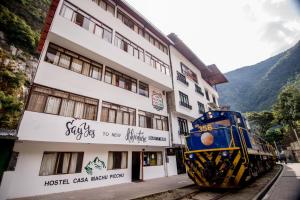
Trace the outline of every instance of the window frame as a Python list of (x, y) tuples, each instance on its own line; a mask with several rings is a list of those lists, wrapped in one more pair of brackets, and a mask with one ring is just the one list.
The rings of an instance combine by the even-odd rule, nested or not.
[(179, 130), (179, 135), (188, 135), (189, 131), (188, 124), (187, 120), (183, 118), (177, 117), (177, 119), (179, 128), (178, 132)]
[[(102, 101), (101, 111), (101, 115), (100, 120), (102, 122), (120, 124), (130, 126), (136, 126), (136, 109), (126, 106), (113, 103), (106, 101)], [(110, 110), (114, 110), (115, 112), (114, 122), (110, 122), (109, 119), (110, 114), (109, 112)], [(129, 124), (124, 124), (124, 112), (128, 113), (129, 115)], [(117, 121), (118, 111), (121, 112), (122, 119), (122, 123), (118, 123)], [(104, 113), (103, 109), (107, 109), (107, 115), (106, 119), (103, 119), (102, 116)], [(131, 124), (131, 122), (132, 120), (133, 124)], [(133, 115), (133, 120), (132, 118)], [(124, 110), (125, 109), (127, 110)]]
[[(109, 169), (109, 167), (107, 167), (107, 170), (121, 170), (128, 169), (128, 151), (108, 151), (108, 157), (107, 166), (108, 166), (110, 165), (109, 160), (109, 153), (113, 153), (113, 157), (112, 160), (113, 162), (112, 169)], [(114, 153), (121, 153), (121, 157), (123, 160), (122, 153), (126, 153), (126, 167), (124, 168), (121, 167), (123, 166), (120, 166), (120, 168), (115, 168), (114, 165), (115, 167), (114, 161), (115, 161), (114, 157)], [(121, 159), (120, 164), (122, 165), (122, 161)]]
[[(65, 151), (67, 152), (61, 151), (44, 151), (43, 154), (40, 166), (39, 175), (40, 176), (51, 176), (58, 175), (75, 174), (82, 173), (83, 162), (84, 158), (84, 152), (82, 151)], [(52, 154), (55, 153), (57, 154), (55, 161), (55, 168), (52, 174), (45, 175), (41, 175), (41, 169), (45, 155), (46, 154)], [(64, 154), (68, 154), (68, 153), (70, 154), (70, 158), (69, 159), (67, 173), (58, 173), (58, 168), (60, 164), (60, 158), (62, 158), (58, 155)], [(72, 157), (73, 153), (77, 153), (78, 154), (77, 157), (75, 171), (74, 173), (70, 173), (70, 169)]]
[[(82, 114), (83, 115), (82, 119), (86, 120), (90, 120), (97, 121), (97, 116), (99, 105), (99, 100), (81, 95), (76, 94), (48, 87), (36, 84), (34, 84), (31, 89), (30, 92), (29, 99), (27, 102), (26, 106), (26, 110), (34, 112), (63, 116), (65, 117), (65, 115), (61, 115), (62, 104), (63, 100), (72, 101), (76, 102), (74, 103), (80, 102), (84, 104), (84, 106)], [(47, 103), (49, 97), (61, 98), (59, 105), (58, 114), (46, 113), (45, 111)], [(43, 111), (36, 111), (30, 108), (29, 107), (31, 99), (33, 95), (33, 94), (42, 95), (45, 97), (42, 108), (40, 109)], [(86, 116), (86, 112), (87, 106), (94, 106), (95, 108), (94, 118), (92, 119), (87, 119)], [(39, 91), (35, 91), (36, 87), (44, 90), (48, 90), (48, 93), (43, 92)], [(68, 97), (61, 97), (54, 93), (62, 93)], [(75, 100), (71, 98), (82, 98), (84, 102), (76, 100)], [(73, 116), (71, 117), (74, 117), (74, 113), (75, 107), (74, 105)], [(92, 102), (92, 101), (96, 102), (93, 104), (87, 102)]]

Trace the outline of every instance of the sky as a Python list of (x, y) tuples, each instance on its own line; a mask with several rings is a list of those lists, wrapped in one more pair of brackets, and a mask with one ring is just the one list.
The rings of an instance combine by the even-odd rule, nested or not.
[(182, 39), (199, 58), (207, 65), (212, 64), (216, 64), (221, 71), (225, 73), (241, 67), (255, 64), (279, 53), (295, 45), (300, 39), (300, 0), (125, 0), (134, 8), (166, 35), (172, 32)]

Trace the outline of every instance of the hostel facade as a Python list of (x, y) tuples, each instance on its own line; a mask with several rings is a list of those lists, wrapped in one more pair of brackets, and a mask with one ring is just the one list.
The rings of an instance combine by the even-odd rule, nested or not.
[[(174, 38), (165, 36), (142, 16), (125, 2), (120, 0), (89, 0), (85, 1), (75, 0), (53, 0), (46, 21), (39, 45), (40, 57), (38, 69), (18, 131), (18, 141), (14, 144), (13, 157), (13, 171), (5, 171), (0, 190), (1, 199), (21, 197), (83, 189), (168, 176), (182, 173), (176, 160), (176, 148), (181, 147), (184, 133), (190, 128), (190, 121), (199, 116), (197, 101), (201, 103), (201, 113), (212, 107), (208, 104), (214, 101), (217, 106), (218, 95), (213, 86), (223, 81), (209, 82), (209, 68), (203, 64), (202, 69), (191, 61), (193, 54), (174, 42)], [(194, 85), (198, 85), (210, 95), (212, 100), (196, 95)], [(189, 84), (189, 89), (181, 85), (184, 77)], [(188, 125), (181, 125), (179, 119), (188, 119)], [(187, 102), (186, 97), (180, 94), (184, 93), (192, 99)], [(213, 73), (223, 77), (218, 71)]]

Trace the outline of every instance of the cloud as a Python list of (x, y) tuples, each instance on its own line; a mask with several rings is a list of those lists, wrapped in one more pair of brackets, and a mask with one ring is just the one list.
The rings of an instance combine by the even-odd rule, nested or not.
[(270, 56), (281, 52), (287, 49), (296, 43), (300, 38), (300, 16), (295, 2), (290, 1), (274, 0), (272, 1), (265, 1), (262, 5), (262, 10), (265, 14), (265, 21), (262, 25), (259, 32), (260, 34), (260, 41), (273, 48), (272, 49)]

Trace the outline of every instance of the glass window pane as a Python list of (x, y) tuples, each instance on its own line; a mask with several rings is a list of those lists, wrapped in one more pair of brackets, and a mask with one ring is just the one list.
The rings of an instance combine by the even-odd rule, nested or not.
[(55, 174), (55, 166), (57, 157), (57, 153), (44, 153), (40, 169), (39, 175), (42, 176), (52, 175)]
[(75, 23), (80, 26), (83, 26), (84, 20), (84, 16), (82, 14), (78, 13), (76, 13), (75, 18)]
[(92, 66), (91, 71), (91, 77), (98, 80), (101, 80), (101, 70), (100, 72), (101, 69), (97, 67)]
[(29, 101), (27, 109), (31, 111), (39, 112), (43, 112), (44, 110), (45, 103), (47, 98), (47, 96), (39, 93), (32, 93), (32, 94)]
[(69, 173), (75, 173), (76, 172), (76, 168), (77, 162), (78, 153), (72, 153), (71, 156), (70, 166), (69, 169)]
[(74, 58), (72, 59), (71, 70), (76, 72), (81, 73), (82, 67), (83, 62), (80, 60), (76, 58)]
[(111, 85), (112, 81), (112, 73), (107, 71), (105, 73), (105, 81), (106, 83), (110, 83)]
[(101, 39), (103, 36), (103, 28), (97, 25), (95, 27), (95, 35), (99, 36)]
[(101, 116), (101, 121), (106, 122), (108, 122), (108, 108), (104, 107), (102, 107)]
[(96, 118), (96, 113), (97, 107), (93, 105), (87, 105), (86, 103), (85, 108), (85, 119), (91, 120), (95, 120)]
[(116, 110), (110, 109), (109, 108), (109, 113), (108, 122), (115, 123), (116, 123)]
[(60, 112), (60, 115), (68, 117), (73, 117), (73, 114), (75, 102), (71, 100), (69, 100), (63, 99)]
[(64, 54), (61, 54), (58, 65), (65, 68), (69, 69), (71, 57)]
[(130, 117), (129, 112), (123, 112), (123, 124), (128, 125), (129, 125), (129, 115)]
[(71, 154), (69, 153), (63, 153), (64, 155), (62, 167), (62, 173), (68, 173), (68, 170), (70, 158)]
[(75, 104), (74, 115), (75, 118), (79, 118), (79, 119), (83, 118), (84, 107), (84, 103), (80, 102), (76, 102)]
[(58, 114), (60, 104), (61, 100), (60, 98), (56, 98), (56, 97), (49, 96), (47, 100), (47, 102), (45, 108), (45, 113), (54, 114)]
[(89, 74), (90, 68), (90, 64), (85, 62), (83, 64), (82, 74), (88, 76)]
[(70, 20), (71, 22), (73, 14), (73, 10), (67, 6), (65, 4), (64, 7), (63, 7), (61, 15), (65, 18)]
[(111, 43), (112, 37), (112, 33), (105, 29), (104, 28), (103, 39)]
[(49, 45), (45, 58), (45, 61), (49, 62), (53, 64), (57, 65), (59, 58), (60, 52), (56, 49), (58, 48), (54, 48)]

